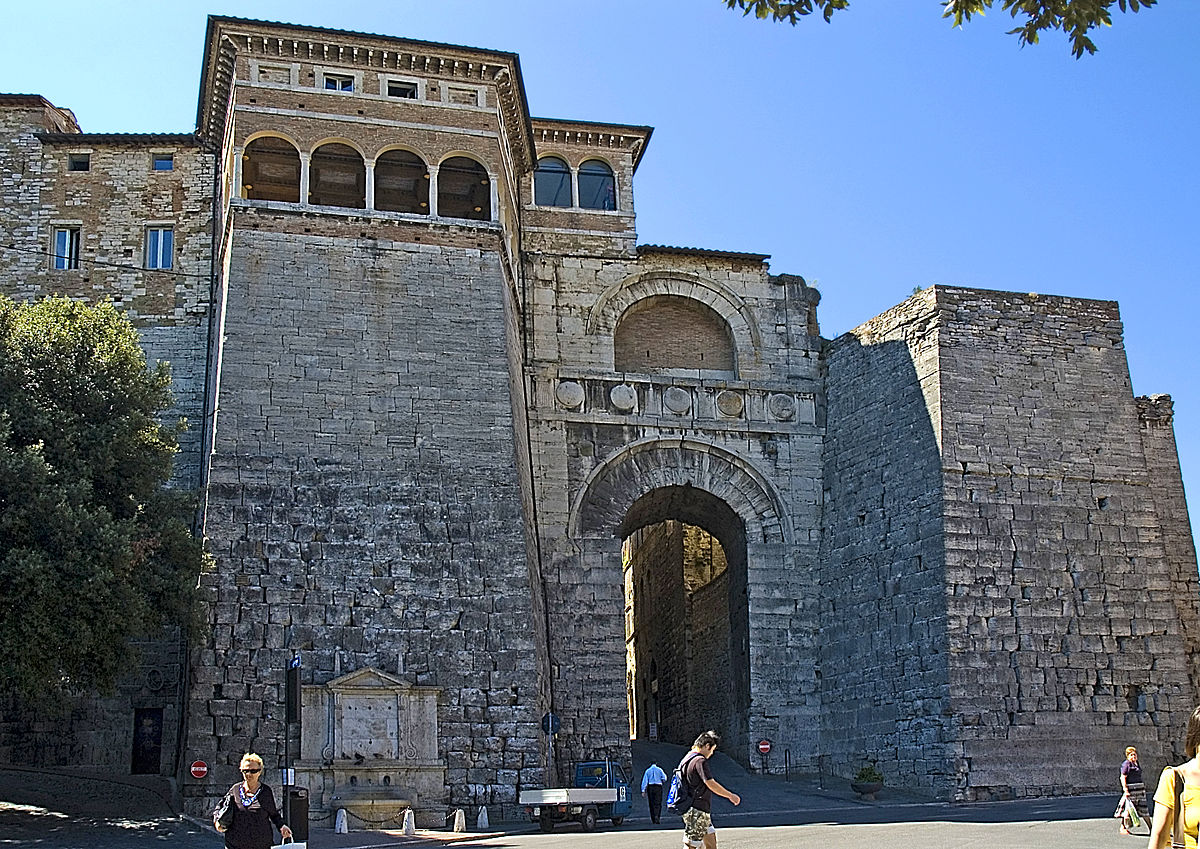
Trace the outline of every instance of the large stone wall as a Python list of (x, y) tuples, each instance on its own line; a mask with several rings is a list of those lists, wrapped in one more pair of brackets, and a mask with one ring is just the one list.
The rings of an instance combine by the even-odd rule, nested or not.
[(953, 777), (955, 718), (949, 713), (948, 646), (942, 541), (942, 497), (938, 438), (939, 411), (938, 336), (933, 291), (929, 290), (830, 343), (826, 353), (828, 409), (824, 474), (824, 517), (819, 594), (823, 601), (820, 638), (821, 736), (822, 770), (849, 777), (868, 762), (877, 764), (889, 781), (932, 795), (944, 795)]
[(1173, 760), (1194, 700), (1197, 616), (1196, 570), (1165, 402), (1134, 402), (1115, 303), (934, 287), (835, 341), (829, 347), (825, 530), (822, 593), (830, 602), (822, 627), (822, 749), (833, 772), (850, 775), (863, 760), (877, 762), (887, 777), (936, 796), (972, 800), (1104, 790), (1126, 745), (1136, 745), (1151, 769)]
[[(1148, 460), (1124, 351), (1120, 319), (1116, 303), (938, 287), (942, 452), (952, 713), (961, 720), (962, 764), (956, 793), (968, 799), (1107, 790), (1126, 745), (1136, 745), (1151, 771), (1172, 760), (1195, 702), (1190, 654), (1198, 628), (1194, 559), (1171, 561), (1164, 543), (1164, 518), (1179, 532), (1178, 515), (1161, 516), (1155, 490), (1170, 492), (1174, 482), (1155, 479), (1167, 452)], [(1052, 765), (1071, 762), (1070, 777)]]
[[(438, 746), (447, 771), (444, 803), (503, 807), (515, 802), (516, 787), (541, 783), (537, 725), (537, 673), (529, 624), (530, 597), (508, 385), (503, 274), (498, 253), (391, 241), (382, 232), (346, 251), (343, 238), (278, 232), (305, 219), (241, 211), (232, 250), (219, 412), (206, 529), (217, 567), (203, 582), (213, 615), (212, 641), (198, 653), (189, 728), (192, 745), (214, 744), (212, 780), (187, 788), (196, 810), (232, 779), (242, 751), (257, 750), (272, 764), (283, 756), (283, 673), (294, 651), (302, 654), (304, 683), (318, 684), (363, 667), (374, 667), (414, 684), (441, 688)], [(332, 788), (312, 786), (319, 813), (328, 813)], [(330, 752), (332, 761), (354, 757), (353, 752)]]
[[(1172, 399), (1168, 394), (1136, 397), (1142, 442), (1156, 515), (1161, 528), (1163, 547), (1167, 563), (1167, 573), (1154, 578), (1153, 586), (1158, 593), (1167, 592), (1177, 608), (1177, 617), (1181, 624), (1179, 638), (1189, 660), (1188, 679), (1193, 694), (1200, 691), (1200, 634), (1188, 625), (1197, 618), (1196, 606), (1200, 601), (1200, 583), (1196, 569), (1197, 555), (1185, 496), (1173, 426), (1174, 418)], [(1169, 761), (1175, 763), (1184, 759), (1182, 743), (1175, 738), (1175, 757)]]

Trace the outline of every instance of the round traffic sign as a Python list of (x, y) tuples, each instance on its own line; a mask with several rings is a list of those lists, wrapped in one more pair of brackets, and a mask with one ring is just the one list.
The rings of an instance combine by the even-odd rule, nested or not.
[(541, 725), (543, 732), (549, 735), (558, 733), (561, 727), (561, 721), (558, 715), (551, 713), (546, 713), (542, 718)]
[(198, 779), (203, 778), (207, 775), (208, 769), (208, 765), (203, 760), (197, 760), (190, 765), (190, 772), (193, 777)]
[(758, 744), (758, 749), (761, 754), (765, 755), (770, 753), (772, 745), (769, 739), (761, 739)]

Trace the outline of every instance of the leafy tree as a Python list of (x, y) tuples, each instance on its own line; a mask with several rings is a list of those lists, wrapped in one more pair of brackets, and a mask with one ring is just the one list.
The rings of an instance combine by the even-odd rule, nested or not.
[[(1085, 53), (1094, 54), (1097, 48), (1087, 34), (1099, 25), (1112, 26), (1111, 10), (1115, 4), (1121, 12), (1135, 12), (1155, 5), (1159, 0), (999, 0), (1000, 6), (1015, 19), (1022, 18), (1024, 23), (1008, 32), (1017, 35), (1021, 45), (1036, 44), (1042, 31), (1060, 30), (1069, 36), (1074, 57), (1079, 58)], [(724, 0), (729, 9), (742, 9), (745, 15), (753, 14), (758, 18), (789, 22), (794, 26), (801, 18), (819, 10), (827, 23), (835, 12), (848, 8), (850, 0), (797, 0), (791, 3), (780, 0)], [(954, 26), (959, 26), (977, 14), (983, 15), (997, 0), (943, 0), (943, 17), (952, 19)]]
[(0, 296), (0, 683), (18, 695), (31, 698), (65, 691), (110, 690), (134, 657), (131, 641), (173, 623), (188, 626), (193, 620), (193, 590), (204, 555), (186, 522), (186, 497), (165, 488), (183, 421), (165, 426), (159, 419), (170, 403), (169, 370), (163, 363), (149, 370), (135, 330), (109, 303), (93, 307), (58, 297), (22, 305)]

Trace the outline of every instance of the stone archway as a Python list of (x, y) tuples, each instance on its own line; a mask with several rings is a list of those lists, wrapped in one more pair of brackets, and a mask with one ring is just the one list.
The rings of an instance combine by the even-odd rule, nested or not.
[(749, 661), (747, 563), (744, 523), (724, 502), (704, 490), (691, 487), (666, 487), (653, 490), (635, 501), (622, 528), (622, 564), (625, 590), (627, 675), (631, 739), (656, 739), (687, 746), (701, 730), (714, 729), (730, 742), (746, 737), (749, 702)]
[(780, 497), (766, 477), (743, 458), (715, 444), (697, 440), (650, 438), (629, 443), (593, 469), (574, 500), (569, 521), (569, 531), (572, 538), (608, 538), (619, 536), (636, 501), (652, 490), (673, 487), (692, 487), (704, 490), (724, 502), (744, 523), (747, 543), (791, 543), (792, 529)]
[[(629, 712), (632, 737), (647, 729), (637, 710), (647, 710), (644, 697), (657, 686), (660, 694), (652, 713), (664, 724), (662, 739), (688, 744), (697, 732), (713, 726), (724, 735), (728, 752), (746, 764), (749, 759), (749, 741), (757, 723), (751, 714), (754, 674), (751, 651), (752, 589), (747, 578), (754, 570), (787, 565), (792, 531), (780, 498), (766, 477), (748, 461), (715, 444), (686, 439), (644, 439), (622, 447), (593, 469), (574, 499), (567, 526), (586, 580), (625, 585), (625, 628), (609, 637), (609, 645), (623, 645), (625, 663), (620, 678), (610, 672), (610, 680), (625, 680), (634, 702), (623, 705)], [(625, 562), (631, 538), (640, 543), (672, 549), (671, 561), (657, 569)], [(721, 566), (699, 580), (685, 553), (688, 548), (703, 547), (705, 538), (715, 541)], [(638, 645), (639, 629), (650, 645), (674, 639), (674, 648), (649, 651)], [(675, 630), (646, 625), (680, 619), (697, 624)], [(643, 674), (655, 668), (657, 685)], [(637, 603), (637, 585), (642, 585), (642, 603)]]

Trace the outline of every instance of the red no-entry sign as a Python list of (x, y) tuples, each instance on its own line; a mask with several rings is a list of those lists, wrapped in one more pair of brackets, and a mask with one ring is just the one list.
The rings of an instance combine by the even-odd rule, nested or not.
[(767, 739), (759, 740), (758, 749), (761, 754), (765, 755), (770, 753), (772, 746), (771, 742)]
[(208, 769), (208, 765), (203, 761), (199, 760), (192, 763), (190, 767), (190, 772), (193, 777), (198, 779), (203, 778), (207, 775)]

